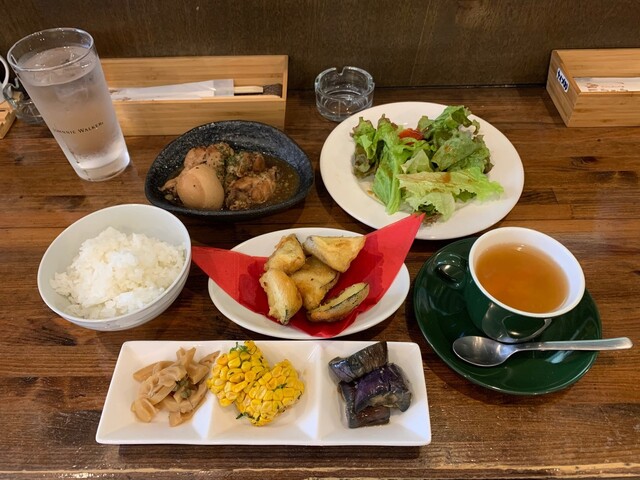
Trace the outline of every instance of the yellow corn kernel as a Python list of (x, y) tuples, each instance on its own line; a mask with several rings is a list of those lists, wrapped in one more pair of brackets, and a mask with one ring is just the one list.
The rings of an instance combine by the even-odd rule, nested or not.
[(238, 368), (241, 366), (242, 362), (241, 358), (240, 357), (236, 355), (234, 358), (230, 358), (228, 362), (228, 364), (229, 368)]
[(256, 380), (257, 376), (256, 372), (252, 371), (254, 370), (250, 370), (246, 372), (245, 373), (245, 380), (250, 383), (252, 383)]
[(260, 378), (255, 381), (254, 385), (249, 388), (244, 399), (236, 402), (238, 410), (249, 419), (253, 425), (260, 426), (270, 423), (274, 418), (296, 402), (304, 391), (304, 384), (298, 377), (297, 373), (289, 361), (285, 360), (276, 365), (272, 371), (266, 373)]
[(279, 414), (297, 402), (304, 391), (304, 384), (298, 377), (297, 373), (289, 361), (285, 360), (277, 364), (271, 369), (259, 348), (251, 341), (247, 341), (242, 345), (238, 344), (227, 353), (220, 355), (212, 367), (212, 376), (207, 381), (207, 386), (217, 397), (220, 405), (224, 407), (234, 404), (242, 416), (246, 416), (253, 425), (259, 426), (268, 424)]
[(297, 397), (284, 397), (282, 400), (283, 407), (286, 408), (296, 403), (297, 399)]
[(272, 392), (272, 396), (274, 400), (278, 401), (282, 401), (283, 397), (284, 397), (282, 389), (279, 389)]
[(238, 344), (227, 353), (220, 355), (212, 368), (211, 378), (207, 382), (207, 386), (218, 398), (222, 406), (226, 406), (243, 401), (246, 393), (254, 382), (259, 378), (270, 368), (261, 351), (252, 341), (246, 341), (243, 346)]
[(235, 384), (237, 385), (232, 385), (231, 390), (233, 392), (237, 393), (241, 392), (247, 387), (248, 383), (249, 382), (243, 381), (242, 382)]

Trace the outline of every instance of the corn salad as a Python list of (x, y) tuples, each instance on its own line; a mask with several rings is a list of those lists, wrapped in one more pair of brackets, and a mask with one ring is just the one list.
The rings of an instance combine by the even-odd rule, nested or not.
[(278, 415), (297, 402), (304, 391), (304, 384), (299, 378), (297, 372), (289, 360), (282, 360), (271, 369), (263, 354), (253, 341), (246, 341), (243, 346), (238, 344), (227, 353), (220, 355), (212, 368), (212, 376), (207, 380), (207, 385), (211, 392), (215, 394), (221, 406), (225, 407), (235, 405), (239, 413), (239, 417), (247, 417), (253, 425), (260, 426), (268, 424)]

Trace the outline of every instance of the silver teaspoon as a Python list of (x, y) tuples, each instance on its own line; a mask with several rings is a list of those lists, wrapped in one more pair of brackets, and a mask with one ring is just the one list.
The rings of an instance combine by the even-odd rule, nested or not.
[(485, 337), (475, 336), (457, 338), (453, 343), (453, 350), (458, 357), (476, 366), (487, 367), (500, 365), (516, 352), (534, 350), (584, 350), (588, 351), (628, 349), (633, 345), (630, 339), (626, 337), (607, 339), (568, 341), (558, 341), (536, 342), (516, 344), (504, 344)]

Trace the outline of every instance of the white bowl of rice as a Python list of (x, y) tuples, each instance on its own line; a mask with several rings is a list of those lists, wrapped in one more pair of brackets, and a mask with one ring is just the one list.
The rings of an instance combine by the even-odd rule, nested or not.
[(143, 324), (157, 317), (175, 301), (186, 283), (191, 263), (191, 244), (189, 234), (183, 223), (171, 213), (155, 206), (139, 204), (123, 204), (99, 210), (80, 219), (63, 231), (51, 244), (43, 256), (38, 271), (38, 289), (43, 300), (52, 311), (74, 324), (94, 330), (111, 331), (129, 329)]

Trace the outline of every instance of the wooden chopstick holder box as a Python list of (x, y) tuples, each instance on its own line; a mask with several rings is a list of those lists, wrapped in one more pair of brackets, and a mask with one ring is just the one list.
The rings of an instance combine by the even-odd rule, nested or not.
[(546, 88), (567, 127), (640, 126), (640, 91), (629, 89), (625, 84), (625, 80), (637, 86), (640, 81), (640, 49), (626, 48), (628, 49), (588, 49), (554, 50), (551, 56)]
[(259, 55), (255, 56), (206, 56), (138, 58), (103, 58), (101, 62), (109, 88), (146, 87), (233, 78), (235, 87), (264, 86), (264, 92), (260, 93), (192, 100), (138, 100), (114, 101), (116, 113), (125, 136), (144, 135), (179, 135), (199, 125), (221, 120), (248, 120), (261, 122), (282, 129), (285, 121), (288, 69), (288, 55)]

